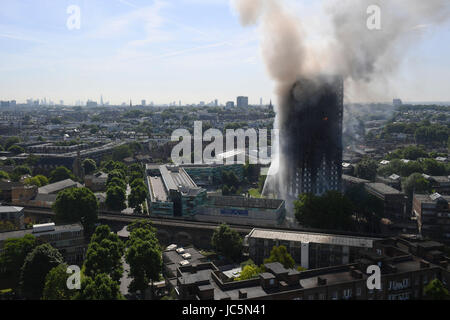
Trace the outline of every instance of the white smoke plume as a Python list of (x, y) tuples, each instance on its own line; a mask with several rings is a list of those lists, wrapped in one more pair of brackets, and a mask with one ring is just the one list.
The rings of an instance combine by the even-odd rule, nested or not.
[[(305, 24), (309, 17), (293, 14), (287, 0), (231, 0), (232, 5), (238, 13), (242, 26), (259, 25), (262, 38), (261, 51), (269, 76), (275, 81), (275, 92), (277, 96), (277, 115), (274, 126), (281, 130), (278, 125), (284, 122), (284, 109), (290, 106), (284, 101), (290, 89), (298, 78), (318, 74), (337, 74), (345, 78), (346, 100), (372, 96), (381, 97), (380, 92), (371, 92), (373, 82), (388, 83), (383, 80), (396, 71), (405, 53), (423, 38), (424, 30), (442, 25), (450, 20), (450, 1), (446, 0), (322, 0), (325, 20), (323, 25), (330, 25), (332, 30), (308, 28)], [(381, 28), (377, 30), (371, 30), (366, 26), (369, 17), (368, 8), (374, 5), (380, 8)], [(272, 191), (279, 190), (283, 168), (283, 155), (280, 155), (280, 167), (277, 176), (269, 176), (264, 189)], [(307, 37), (312, 35), (325, 40), (325, 46), (313, 46), (308, 43)]]

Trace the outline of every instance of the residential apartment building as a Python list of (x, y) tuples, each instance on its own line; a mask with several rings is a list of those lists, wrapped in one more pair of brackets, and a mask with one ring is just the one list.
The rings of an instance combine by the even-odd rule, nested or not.
[[(449, 277), (448, 258), (438, 264), (432, 263), (410, 253), (408, 248), (402, 250), (397, 245), (398, 239), (392, 238), (379, 243), (373, 251), (365, 252), (355, 263), (325, 268), (313, 269), (301, 272), (294, 269), (286, 269), (279, 263), (266, 263), (264, 272), (249, 280), (238, 281), (231, 279), (214, 264), (200, 262), (196, 264), (178, 265), (175, 277), (167, 280), (174, 289), (179, 299), (186, 300), (416, 300), (424, 298), (424, 288), (434, 279), (440, 279), (448, 289), (449, 283)], [(367, 285), (368, 278), (371, 274), (368, 270), (368, 266), (379, 266), (381, 274), (381, 289), (369, 289)]]
[(365, 190), (379, 199), (383, 201), (384, 209), (384, 217), (390, 219), (394, 221), (401, 221), (408, 218), (409, 216), (406, 211), (407, 200), (407, 196), (402, 192), (387, 185), (382, 183), (365, 183)]
[(449, 204), (450, 200), (450, 196), (444, 196), (436, 193), (431, 195), (419, 194), (415, 194), (413, 200), (413, 215), (417, 218), (418, 228), (421, 235), (439, 241), (450, 243), (450, 209)]
[(84, 260), (87, 247), (84, 236), (84, 229), (80, 224), (60, 225), (56, 225), (53, 223), (47, 223), (49, 224), (34, 225), (32, 229), (0, 233), (0, 252), (2, 251), (5, 241), (12, 238), (21, 238), (28, 234), (30, 234), (51, 245), (55, 248), (59, 250), (68, 264), (79, 264)]

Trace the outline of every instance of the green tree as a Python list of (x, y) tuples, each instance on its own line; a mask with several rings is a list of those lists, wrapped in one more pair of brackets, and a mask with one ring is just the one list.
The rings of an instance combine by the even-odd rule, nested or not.
[(98, 208), (99, 208), (97, 199), (91, 190), (83, 187), (84, 188), (72, 188), (64, 190), (58, 193), (57, 199), (53, 205), (53, 209), (56, 214), (56, 220), (67, 223), (71, 223), (80, 222), (84, 227), (86, 235), (90, 235), (98, 218)]
[(156, 233), (156, 229), (154, 228), (153, 224), (150, 220), (144, 219), (139, 219), (141, 220), (136, 220), (127, 227), (127, 229), (130, 233), (136, 229), (140, 229), (139, 228), (148, 230), (154, 233)]
[(351, 187), (346, 190), (345, 195), (352, 203), (354, 206), (354, 212), (356, 215), (358, 223), (363, 226), (365, 225), (366, 231), (372, 233), (376, 233), (380, 232), (380, 224), (384, 211), (384, 206), (383, 201), (379, 199), (365, 190), (364, 185), (360, 185)]
[(7, 172), (0, 170), (0, 180), (4, 179), (5, 180), (9, 180), (10, 178), (9, 174)]
[(117, 177), (113, 177), (112, 180), (111, 178), (107, 184), (108, 189), (109, 187), (116, 186), (124, 190), (126, 190), (127, 186), (126, 181)]
[(129, 207), (136, 209), (139, 211), (141, 210), (141, 205), (145, 200), (147, 196), (147, 191), (144, 185), (139, 185), (136, 187), (132, 188), (130, 193), (128, 197), (128, 203)]
[(441, 176), (446, 175), (446, 167), (444, 163), (439, 162), (434, 159), (425, 159), (420, 163), (422, 164), (423, 172), (429, 175), (436, 176)]
[(74, 180), (75, 178), (71, 171), (65, 167), (64, 166), (60, 166), (53, 170), (50, 174), (50, 182), (53, 183), (68, 179), (70, 179)]
[(107, 184), (109, 184), (110, 183), (112, 179), (116, 178), (123, 181), (126, 181), (126, 175), (124, 171), (119, 169), (115, 169), (111, 171), (108, 174)]
[(235, 278), (235, 281), (241, 281), (251, 279), (257, 277), (261, 272), (260, 268), (253, 264), (249, 264), (249, 265), (244, 266), (241, 272), (239, 277)]
[(4, 145), (4, 149), (7, 150), (12, 146), (18, 143), (20, 143), (20, 138), (18, 137), (11, 137), (7, 139)]
[(125, 299), (120, 292), (120, 288), (118, 282), (112, 280), (107, 274), (101, 273), (100, 274), (96, 274), (94, 278), (88, 277), (83, 277), (81, 283), (81, 288), (79, 292), (75, 295), (74, 300), (123, 300)]
[(217, 253), (222, 255), (234, 261), (236, 261), (241, 257), (242, 253), (242, 238), (237, 231), (233, 230), (226, 224), (222, 224), (214, 231), (211, 242), (213, 247)]
[(2, 251), (0, 253), (0, 270), (4, 270), (4, 274), (7, 278), (12, 280), (14, 287), (18, 287), (20, 279), (20, 270), (24, 263), (27, 256), (38, 244), (37, 239), (32, 235), (28, 234), (21, 238), (12, 238), (5, 240)]
[(14, 155), (21, 154), (25, 152), (25, 149), (17, 145), (14, 145), (10, 147), (9, 146), (8, 151), (13, 153)]
[(413, 173), (402, 183), (402, 187), (404, 191), (408, 196), (411, 199), (414, 193), (427, 193), (431, 192), (431, 185), (429, 181), (422, 176), (422, 174), (418, 173)]
[(55, 267), (49, 271), (45, 279), (45, 283), (43, 291), (42, 300), (71, 300), (74, 295), (74, 291), (67, 288), (67, 279), (71, 276), (67, 272), (68, 265), (64, 263)]
[(85, 174), (89, 175), (90, 174), (94, 173), (97, 169), (96, 163), (94, 160), (90, 159), (85, 159), (82, 163), (82, 165), (84, 169)]
[(291, 255), (288, 252), (285, 246), (281, 245), (282, 246), (274, 246), (271, 251), (269, 258), (265, 259), (264, 263), (280, 262), (285, 268), (293, 268), (295, 264), (295, 262)]
[(15, 167), (12, 173), (11, 178), (13, 178), (13, 180), (18, 181), (20, 178), (21, 177), (25, 175), (31, 175), (31, 170), (28, 166), (24, 165), (20, 165)]
[(107, 194), (105, 203), (108, 209), (108, 210), (117, 211), (121, 211), (125, 209), (127, 207), (125, 203), (126, 199), (126, 194), (125, 190), (117, 186), (113, 185), (112, 186), (108, 188), (106, 194)]
[(133, 230), (130, 235), (130, 239), (127, 243), (127, 249), (125, 259), (130, 266), (130, 270), (129, 274), (133, 279), (130, 285), (130, 291), (135, 292), (139, 289), (144, 296), (149, 283), (159, 280), (162, 267), (162, 259), (160, 246), (157, 238), (155, 232), (149, 229), (138, 228)]
[(46, 243), (38, 246), (30, 253), (26, 257), (24, 264), (21, 270), (21, 287), (23, 295), (29, 299), (37, 300), (41, 298), (45, 282), (46, 276), (51, 269), (63, 263), (63, 258), (59, 251), (51, 246), (52, 245)]
[(433, 279), (424, 289), (424, 294), (426, 299), (433, 300), (448, 300), (450, 299), (450, 295), (448, 290), (447, 290), (439, 279)]
[(98, 227), (92, 236), (86, 255), (86, 258), (84, 264), (85, 275), (93, 278), (96, 274), (103, 273), (108, 275), (115, 281), (119, 281), (123, 272), (123, 268), (121, 259), (124, 253), (124, 245), (117, 235), (111, 232), (109, 226), (103, 225)]
[(353, 212), (353, 206), (351, 202), (347, 197), (336, 191), (329, 191), (321, 196), (316, 196), (312, 194), (305, 194), (299, 195), (299, 199), (294, 202), (294, 207), (295, 217), (300, 224), (308, 227), (326, 229), (352, 230), (354, 227), (352, 216)]
[(364, 159), (355, 166), (355, 175), (359, 178), (374, 181), (376, 177), (378, 166), (377, 162), (373, 160), (368, 159)]
[(47, 185), (49, 182), (47, 178), (45, 176), (41, 175), (37, 175), (37, 176), (25, 179), (24, 182), (25, 184), (30, 185), (35, 185), (33, 186), (41, 187)]

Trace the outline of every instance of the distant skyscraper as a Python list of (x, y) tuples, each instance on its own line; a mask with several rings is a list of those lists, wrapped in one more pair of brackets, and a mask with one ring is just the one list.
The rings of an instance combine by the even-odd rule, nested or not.
[(215, 99), (214, 104), (215, 107), (218, 107), (218, 99)]
[(101, 96), (100, 105), (103, 106), (104, 106), (104, 102), (102, 94)]
[(263, 99), (261, 96), (260, 101), (260, 106), (264, 105), (263, 104)]
[(237, 96), (237, 107), (240, 108), (244, 108), (248, 107), (248, 97), (239, 96), (238, 98)]
[(142, 106), (146, 106), (146, 100), (142, 100), (141, 103)]
[(393, 105), (396, 106), (401, 106), (403, 104), (401, 99), (393, 99)]
[(235, 105), (233, 101), (228, 101), (226, 104), (226, 108), (234, 108), (234, 104)]
[(86, 104), (87, 107), (96, 107), (98, 106), (97, 102), (89, 100), (88, 100)]

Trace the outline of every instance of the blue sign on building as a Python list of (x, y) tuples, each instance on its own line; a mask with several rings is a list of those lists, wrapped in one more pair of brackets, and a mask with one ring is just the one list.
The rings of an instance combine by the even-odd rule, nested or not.
[(235, 215), (244, 216), (248, 216), (248, 210), (230, 209), (221, 209), (220, 213), (224, 215)]

